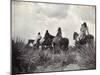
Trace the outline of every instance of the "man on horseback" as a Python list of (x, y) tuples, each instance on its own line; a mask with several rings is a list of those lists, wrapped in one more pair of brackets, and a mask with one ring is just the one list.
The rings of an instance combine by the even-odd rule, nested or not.
[(49, 39), (49, 35), (50, 35), (47, 29), (45, 35), (44, 39), (47, 40), (48, 37)]
[[(54, 45), (55, 52), (59, 52), (60, 51), (60, 46), (60, 42), (62, 38), (62, 32), (60, 27), (59, 26), (57, 34), (53, 40), (53, 47)], [(57, 48), (58, 49), (59, 49), (58, 51), (57, 49), (56, 51), (55, 45)]]
[(60, 26), (58, 29), (58, 32), (56, 36), (58, 36), (62, 37), (62, 31)]
[(39, 31), (38, 34), (34, 42), (34, 45), (37, 47), (39, 47), (40, 41), (42, 37)]
[(87, 43), (91, 41), (89, 40), (93, 40), (94, 39), (93, 35), (89, 34), (89, 32), (86, 22), (84, 22), (81, 26), (80, 30), (80, 34), (79, 34), (76, 32), (74, 32), (73, 39), (75, 40), (75, 44), (81, 44), (82, 45)]
[(59, 38), (59, 41), (62, 37), (62, 31), (60, 27), (59, 26), (58, 31), (56, 36), (60, 37)]
[[(81, 26), (80, 31), (79, 40), (85, 39), (86, 35), (90, 35), (89, 34), (89, 32), (86, 22), (84, 22)], [(87, 34), (86, 33), (87, 31)]]
[(41, 45), (42, 45), (42, 48), (52, 48), (52, 41), (54, 37), (54, 36), (50, 34), (48, 30), (46, 30), (44, 38), (43, 37), (44, 40)]
[(60, 41), (62, 37), (62, 31), (60, 26), (58, 29), (58, 31), (56, 36), (53, 40), (53, 42), (57, 42), (56, 43)]
[(58, 30), (57, 34), (53, 40), (53, 47), (56, 53), (57, 51), (58, 53), (62, 50), (68, 51), (66, 50), (68, 50), (69, 40), (68, 38), (62, 37), (62, 31), (60, 26), (58, 29)]

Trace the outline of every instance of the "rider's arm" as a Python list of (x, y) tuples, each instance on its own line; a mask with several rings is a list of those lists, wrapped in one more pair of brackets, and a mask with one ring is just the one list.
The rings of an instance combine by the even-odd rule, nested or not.
[(89, 31), (87, 26), (87, 35), (89, 35)]

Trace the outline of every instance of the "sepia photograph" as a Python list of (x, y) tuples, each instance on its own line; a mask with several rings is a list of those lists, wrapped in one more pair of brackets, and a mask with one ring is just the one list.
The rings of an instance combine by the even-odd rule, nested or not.
[(40, 2), (24, 0), (12, 0), (11, 3), (11, 74), (15, 75), (18, 74), (28, 74), (33, 73), (31, 74), (38, 73), (53, 72), (70, 71), (89, 70), (97, 69), (96, 68), (96, 6), (94, 5), (88, 5), (74, 4), (60, 3), (44, 2)]

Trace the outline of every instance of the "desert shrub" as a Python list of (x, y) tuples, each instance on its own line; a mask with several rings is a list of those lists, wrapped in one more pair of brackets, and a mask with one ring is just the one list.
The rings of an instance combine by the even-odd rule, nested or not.
[(62, 63), (62, 66), (66, 66), (70, 64), (76, 63), (76, 58), (75, 60), (76, 56), (76, 52), (72, 50), (72, 47), (71, 49), (67, 51), (64, 58), (65, 58)]
[[(18, 38), (15, 40), (12, 39), (12, 72), (13, 74), (20, 73), (30, 72), (32, 68), (33, 71), (35, 68), (34, 63), (31, 63), (28, 57), (30, 55), (25, 54), (25, 50), (27, 50), (27, 48), (25, 48), (25, 44), (24, 41), (19, 38)], [(29, 69), (30, 69), (30, 70), (29, 71)]]
[(87, 45), (83, 45), (79, 47), (77, 48), (79, 49), (77, 49), (80, 54), (80, 55), (82, 58), (82, 63), (81, 61), (80, 65), (84, 65), (87, 69), (95, 69), (96, 67), (96, 57), (95, 44), (96, 43), (92, 42), (90, 43), (85, 44)]
[(22, 47), (24, 44), (22, 41), (23, 40), (17, 40), (19, 39), (15, 40), (12, 40), (12, 73), (15, 73), (20, 71), (21, 70), (20, 65), (21, 60), (17, 58), (20, 57), (21, 53), (20, 51)]
[[(70, 46), (68, 50), (69, 51), (64, 51), (60, 49), (60, 52), (56, 53), (55, 53), (49, 49), (44, 49), (46, 50), (40, 49), (35, 49), (34, 51), (34, 48), (29, 46), (26, 46), (23, 40), (17, 38), (16, 40), (12, 40), (12, 71), (14, 74), (17, 73), (27, 73), (40, 72), (52, 70), (52, 71), (57, 69), (57, 71), (61, 69), (61, 67), (67, 66), (71, 64), (83, 65), (88, 69), (90, 69), (95, 68), (96, 62), (95, 44), (92, 42), (86, 45), (81, 45), (78, 47), (75, 46), (75, 47)], [(82, 60), (80, 59), (76, 59), (77, 55), (78, 56), (81, 58), (82, 58)], [(78, 60), (79, 60), (82, 62), (78, 62)]]

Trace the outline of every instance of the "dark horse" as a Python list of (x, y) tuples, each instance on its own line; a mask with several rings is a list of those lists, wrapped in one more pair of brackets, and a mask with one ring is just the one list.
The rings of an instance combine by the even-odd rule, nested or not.
[(64, 50), (62, 51), (67, 51), (68, 50), (69, 40), (68, 38), (61, 38), (60, 41), (57, 37), (57, 35), (53, 40), (53, 46), (55, 51), (60, 51), (55, 49), (58, 48)]
[(47, 29), (44, 37), (44, 41), (42, 43), (42, 49), (46, 48), (50, 48), (51, 50), (52, 46), (52, 41), (54, 37), (53, 35), (49, 34), (48, 30)]
[(85, 38), (83, 39), (77, 40), (77, 37), (80, 35), (76, 32), (74, 32), (73, 36), (73, 40), (75, 40), (75, 45), (77, 46), (78, 45), (82, 45), (93, 42), (94, 38), (94, 36), (90, 34), (85, 36)]

